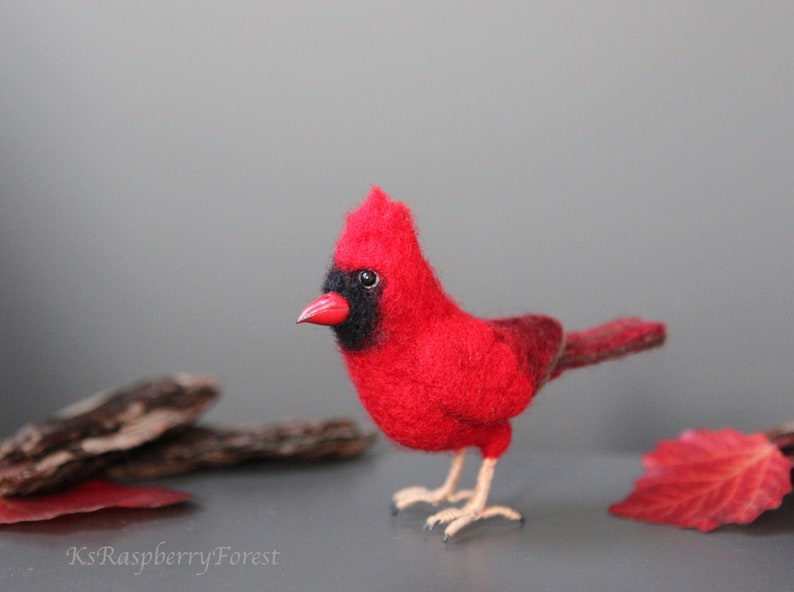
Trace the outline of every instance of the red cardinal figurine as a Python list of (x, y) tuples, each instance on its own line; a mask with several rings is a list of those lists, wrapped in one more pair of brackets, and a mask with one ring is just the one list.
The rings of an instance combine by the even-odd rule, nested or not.
[[(396, 492), (392, 498), (395, 512), (422, 501), (434, 505), (468, 499), (464, 506), (447, 508), (427, 518), (426, 528), (446, 523), (445, 541), (471, 522), (494, 516), (520, 521), (520, 513), (503, 506), (485, 507), (497, 459), (506, 451), (512, 437), (509, 419), (521, 413), (542, 386), (568, 369), (593, 364), (660, 345), (665, 339), (665, 325), (633, 318), (620, 319), (586, 331), (565, 333), (559, 322), (546, 316), (532, 315), (486, 320), (467, 314), (445, 292), (421, 252), (409, 209), (374, 187), (360, 206), (348, 215), (320, 296), (304, 309), (297, 321), (332, 326), (349, 374), (365, 408), (382, 431), (399, 445), (429, 452), (452, 450), (455, 454), (449, 474), (440, 488), (409, 487)], [(483, 459), (474, 490), (456, 491), (467, 447), (480, 448)]]

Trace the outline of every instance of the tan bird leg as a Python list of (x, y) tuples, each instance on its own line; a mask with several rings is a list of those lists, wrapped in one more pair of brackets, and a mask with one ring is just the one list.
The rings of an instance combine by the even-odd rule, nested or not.
[(512, 520), (522, 520), (521, 515), (513, 509), (502, 506), (485, 507), (497, 460), (493, 458), (484, 458), (482, 463), (475, 488), (468, 502), (462, 508), (448, 508), (428, 517), (424, 528), (431, 529), (442, 523), (449, 523), (446, 528), (444, 541), (446, 542), (464, 527), (476, 521), (496, 516), (500, 516)]
[(456, 452), (451, 464), (450, 470), (444, 483), (441, 487), (432, 490), (419, 486), (408, 487), (395, 492), (393, 496), (392, 510), (394, 514), (410, 506), (420, 502), (437, 505), (443, 502), (456, 502), (471, 497), (473, 493), (471, 490), (466, 490), (455, 492), (463, 467), (465, 451), (461, 450)]

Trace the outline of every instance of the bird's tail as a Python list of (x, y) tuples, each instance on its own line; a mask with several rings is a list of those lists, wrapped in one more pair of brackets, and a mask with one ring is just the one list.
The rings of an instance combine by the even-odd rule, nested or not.
[(665, 324), (647, 321), (637, 318), (621, 318), (600, 326), (581, 331), (567, 333), (565, 347), (555, 366), (552, 377), (558, 376), (566, 370), (583, 366), (597, 364), (604, 361), (618, 358), (659, 346), (665, 341), (666, 335)]

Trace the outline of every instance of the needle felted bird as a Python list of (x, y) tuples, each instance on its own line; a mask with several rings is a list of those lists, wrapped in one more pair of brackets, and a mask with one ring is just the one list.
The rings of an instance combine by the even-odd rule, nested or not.
[[(543, 385), (568, 369), (594, 364), (661, 345), (665, 338), (665, 325), (634, 318), (623, 318), (588, 330), (565, 333), (559, 322), (546, 316), (531, 315), (485, 320), (466, 313), (445, 292), (421, 251), (409, 209), (374, 186), (365, 200), (347, 218), (322, 289), (323, 293), (302, 311), (297, 321), (332, 326), (350, 377), (365, 409), (385, 435), (401, 446), (429, 452), (446, 451), (455, 453), (446, 481), (439, 488), (410, 487), (397, 491), (392, 498), (395, 512), (422, 501), (433, 505), (467, 500), (464, 505), (441, 510), (427, 519), (426, 528), (446, 523), (445, 541), (474, 521), (494, 516), (520, 521), (521, 515), (510, 507), (485, 506), (497, 461), (511, 443), (510, 418), (520, 415)], [(483, 460), (473, 490), (457, 490), (466, 448), (478, 448)]]

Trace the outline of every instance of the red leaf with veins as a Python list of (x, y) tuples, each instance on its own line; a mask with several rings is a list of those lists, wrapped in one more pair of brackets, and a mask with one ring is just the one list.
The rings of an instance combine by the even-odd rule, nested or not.
[(45, 520), (66, 514), (89, 512), (112, 507), (141, 508), (155, 508), (174, 504), (188, 499), (190, 494), (157, 487), (138, 487), (124, 486), (97, 479), (84, 481), (56, 493), (0, 497), (0, 524)]
[(703, 429), (686, 431), (676, 440), (661, 441), (656, 449), (641, 458), (646, 472), (635, 483), (634, 489), (626, 499), (610, 507), (610, 512), (620, 517), (710, 531), (723, 524), (732, 523), (747, 524), (767, 510), (779, 507), (783, 497), (792, 489), (791, 478), (792, 461), (784, 456), (763, 434), (746, 435), (738, 431), (726, 428), (715, 432)]

